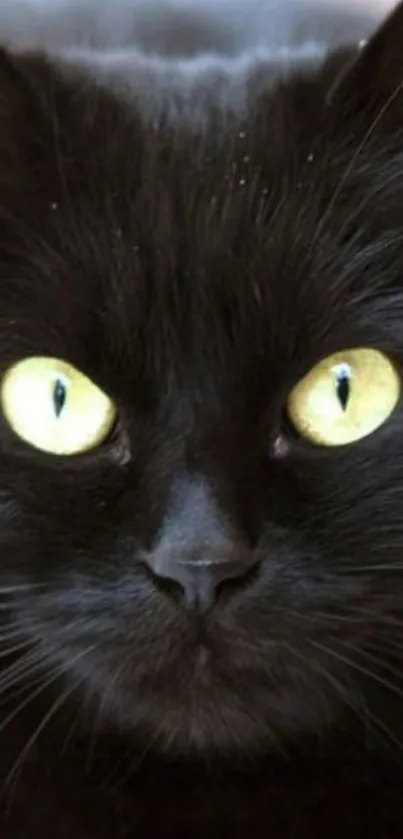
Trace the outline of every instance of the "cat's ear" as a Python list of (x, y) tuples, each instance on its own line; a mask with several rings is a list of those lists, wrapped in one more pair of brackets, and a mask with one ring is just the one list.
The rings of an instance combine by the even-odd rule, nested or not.
[(44, 123), (44, 101), (41, 75), (46, 71), (46, 62), (37, 56), (32, 56), (15, 54), (5, 48), (0, 48), (0, 172), (4, 172), (6, 167), (17, 161), (22, 162), (25, 156), (24, 152), (28, 153), (30, 158), (35, 154), (39, 154)]
[(337, 78), (328, 95), (328, 102), (332, 107), (339, 108), (346, 118), (350, 117), (365, 130), (382, 132), (403, 129), (403, 2), (399, 2), (395, 9), (369, 41), (362, 44)]
[(30, 82), (26, 72), (26, 62), (21, 56), (15, 55), (2, 47), (0, 50), (0, 114), (2, 130), (15, 126), (22, 119), (26, 121), (28, 115), (26, 111), (31, 109), (30, 101), (32, 94), (30, 88)]

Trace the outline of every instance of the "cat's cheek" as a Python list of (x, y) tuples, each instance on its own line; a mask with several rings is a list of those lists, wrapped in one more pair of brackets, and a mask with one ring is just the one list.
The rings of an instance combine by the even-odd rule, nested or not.
[(147, 734), (155, 740), (157, 747), (206, 751), (213, 748), (242, 750), (269, 743), (274, 737), (279, 743), (301, 731), (317, 730), (340, 714), (340, 699), (331, 691), (319, 668), (311, 667), (306, 656), (290, 654), (282, 644), (241, 632), (234, 615), (226, 624), (215, 619), (201, 635), (200, 624), (163, 605), (160, 600), (149, 597), (148, 602), (121, 604), (93, 585), (92, 592), (65, 590), (55, 596), (37, 595), (19, 599), (18, 619), (23, 620), (36, 644), (40, 645), (44, 669), (48, 676), (59, 673), (78, 704), (84, 720), (100, 729), (123, 730), (135, 736)]

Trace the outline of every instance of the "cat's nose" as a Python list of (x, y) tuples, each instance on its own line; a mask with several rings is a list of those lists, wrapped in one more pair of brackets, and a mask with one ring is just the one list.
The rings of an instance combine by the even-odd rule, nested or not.
[(256, 564), (256, 557), (230, 522), (227, 515), (220, 510), (211, 489), (201, 477), (185, 478), (175, 483), (172, 493), (171, 502), (162, 528), (152, 550), (144, 555), (143, 562), (152, 573), (156, 584), (180, 598), (185, 605), (203, 612), (213, 607), (220, 591), (224, 589), (226, 583), (233, 583), (227, 587), (227, 592), (234, 591), (243, 584)]
[(251, 555), (242, 551), (238, 551), (234, 548), (230, 555), (212, 557), (206, 549), (198, 555), (176, 555), (171, 551), (158, 550), (146, 556), (145, 563), (153, 575), (157, 584), (163, 588), (169, 587), (172, 593), (182, 600), (184, 605), (200, 612), (205, 612), (211, 609), (215, 604), (220, 590), (224, 588), (225, 583), (232, 582), (235, 591), (237, 582), (241, 585), (256, 564)]

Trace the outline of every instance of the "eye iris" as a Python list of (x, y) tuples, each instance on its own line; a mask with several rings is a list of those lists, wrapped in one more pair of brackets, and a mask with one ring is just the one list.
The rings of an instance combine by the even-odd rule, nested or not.
[(349, 366), (345, 364), (336, 369), (336, 390), (339, 401), (343, 411), (346, 411), (347, 409), (351, 394), (351, 371)]
[(59, 378), (57, 378), (54, 383), (53, 392), (53, 404), (56, 417), (59, 418), (62, 412), (66, 402), (67, 398), (67, 388), (65, 383)]

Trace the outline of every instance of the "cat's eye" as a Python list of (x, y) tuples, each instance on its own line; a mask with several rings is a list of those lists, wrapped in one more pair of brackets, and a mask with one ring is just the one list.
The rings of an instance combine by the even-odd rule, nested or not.
[(287, 407), (288, 416), (294, 427), (301, 436), (314, 444), (324, 446), (339, 446), (353, 443), (375, 432), (391, 415), (399, 401), (401, 390), (401, 381), (396, 368), (390, 359), (379, 351), (366, 348), (359, 348), (337, 353), (323, 360), (310, 371), (295, 387), (288, 398)]
[(5, 374), (1, 384), (0, 399), (4, 417), (15, 434), (35, 448), (56, 455), (74, 455), (91, 450), (102, 444), (109, 434), (115, 421), (116, 409), (111, 399), (81, 372), (64, 361), (48, 357), (30, 357), (16, 363)]

